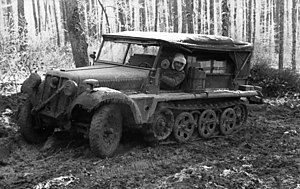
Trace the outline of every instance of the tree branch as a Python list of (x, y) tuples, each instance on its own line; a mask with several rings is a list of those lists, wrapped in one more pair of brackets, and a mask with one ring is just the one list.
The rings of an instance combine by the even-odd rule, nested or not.
[(110, 31), (110, 27), (108, 17), (106, 10), (103, 5), (104, 4), (100, 2), (102, 1), (98, 0), (98, 2), (103, 10), (105, 15), (106, 20), (108, 28), (108, 33), (112, 32)]

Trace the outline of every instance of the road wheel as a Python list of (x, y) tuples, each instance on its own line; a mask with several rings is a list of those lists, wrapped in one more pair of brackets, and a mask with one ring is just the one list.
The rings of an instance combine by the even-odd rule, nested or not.
[(39, 126), (35, 116), (31, 115), (32, 105), (29, 100), (26, 100), (22, 107), (21, 107), (19, 115), (18, 124), (20, 126), (20, 130), (21, 134), (27, 142), (37, 144), (45, 142), (48, 137), (53, 133), (53, 128), (43, 128), (40, 124)]
[(211, 110), (206, 110), (204, 111), (203, 111), (199, 119), (198, 124), (198, 132), (201, 137), (205, 138), (209, 138), (214, 134), (216, 127), (218, 123), (217, 115), (216, 115), (215, 111)]
[(194, 131), (195, 123), (195, 121), (192, 114), (187, 112), (182, 112), (176, 117), (174, 126), (173, 131), (173, 135), (176, 141), (180, 143), (182, 143), (188, 141), (192, 135)]
[(220, 119), (220, 130), (223, 135), (228, 135), (232, 133), (236, 126), (236, 115), (234, 109), (230, 108), (228, 108), (223, 111), (223, 112)]
[(91, 149), (93, 153), (97, 156), (104, 158), (112, 156), (116, 150), (119, 144), (121, 138), (122, 132), (122, 117), (120, 109), (116, 104), (109, 104), (104, 106), (94, 113), (90, 127), (89, 136), (89, 140)]

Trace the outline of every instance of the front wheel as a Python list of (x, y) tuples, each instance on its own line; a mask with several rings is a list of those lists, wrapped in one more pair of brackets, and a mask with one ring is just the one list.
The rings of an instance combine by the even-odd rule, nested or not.
[(27, 142), (37, 144), (45, 142), (48, 137), (53, 133), (53, 129), (51, 128), (44, 128), (40, 125), (38, 125), (38, 123), (35, 117), (31, 113), (32, 105), (29, 100), (26, 100), (26, 101), (21, 109), (19, 114), (18, 125), (20, 126), (20, 130), (21, 134)]
[(119, 144), (121, 138), (122, 132), (122, 116), (120, 110), (116, 104), (109, 104), (104, 106), (94, 113), (90, 127), (89, 136), (89, 140), (91, 149), (94, 154), (102, 158), (111, 157), (116, 150)]

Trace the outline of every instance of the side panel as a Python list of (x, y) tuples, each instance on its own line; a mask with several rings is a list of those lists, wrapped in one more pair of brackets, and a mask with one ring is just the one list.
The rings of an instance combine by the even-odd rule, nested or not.
[(136, 103), (140, 109), (139, 109), (141, 113), (141, 122), (143, 123), (147, 123), (149, 122), (151, 117), (154, 113), (158, 104), (159, 103), (164, 102), (168, 102), (194, 100), (216, 99), (221, 98), (233, 98), (246, 97), (255, 96), (259, 94), (257, 92), (253, 90), (249, 91), (244, 91), (236, 90), (238, 91), (226, 90), (207, 90), (207, 91), (199, 93), (186, 93), (182, 92), (170, 93), (171, 92), (163, 93), (163, 92), (157, 95), (155, 94), (140, 94), (128, 95), (129, 98), (136, 102)]

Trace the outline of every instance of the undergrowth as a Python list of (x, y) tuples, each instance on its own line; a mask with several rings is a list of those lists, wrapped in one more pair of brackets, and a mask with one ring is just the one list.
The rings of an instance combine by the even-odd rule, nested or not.
[(53, 37), (48, 33), (37, 36), (33, 39), (29, 39), (26, 35), (20, 37), (16, 32), (8, 32), (6, 33), (2, 33), (0, 37), (0, 88), (1, 94), (16, 92), (18, 92), (21, 84), (30, 74), (35, 72), (43, 75), (46, 71), (51, 69), (66, 68), (70, 68), (74, 67), (74, 61), (73, 63), (72, 53), (70, 45), (66, 45), (59, 48), (52, 39)]
[(252, 66), (251, 72), (250, 83), (262, 87), (262, 91), (265, 97), (299, 97), (300, 89), (300, 74), (296, 72), (289, 68), (285, 68), (281, 71), (271, 66), (272, 64), (270, 59), (266, 58), (262, 58)]

